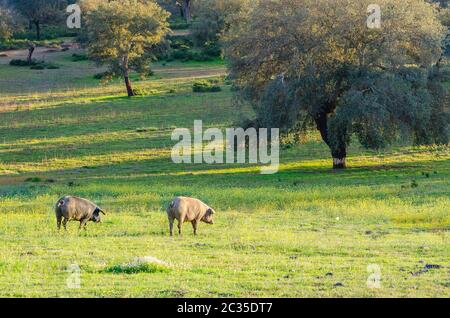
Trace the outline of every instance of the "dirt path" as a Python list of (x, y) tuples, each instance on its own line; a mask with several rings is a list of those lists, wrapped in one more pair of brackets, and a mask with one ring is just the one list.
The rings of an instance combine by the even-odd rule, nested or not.
[[(33, 58), (39, 60), (51, 61), (55, 58), (57, 58), (63, 53), (64, 53), (61, 49), (42, 46), (37, 46), (33, 54)], [(26, 59), (28, 55), (28, 49), (20, 49), (16, 50), (0, 51), (0, 64), (7, 64), (13, 59)], [(79, 48), (77, 44), (73, 42), (63, 42), (63, 47), (69, 48), (72, 52), (79, 51)]]

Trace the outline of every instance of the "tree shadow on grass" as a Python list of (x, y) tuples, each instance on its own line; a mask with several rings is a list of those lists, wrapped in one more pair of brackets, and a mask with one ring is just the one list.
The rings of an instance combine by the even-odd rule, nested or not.
[[(158, 127), (192, 127), (195, 119), (202, 119), (209, 124), (222, 128), (224, 121), (231, 121), (233, 114), (224, 113), (217, 110), (210, 111), (205, 117), (205, 110), (210, 108), (208, 104), (212, 102), (202, 97), (191, 98), (192, 107), (179, 107), (186, 101), (177, 99), (148, 97), (135, 99), (128, 99), (128, 97), (113, 97), (117, 100), (114, 104), (107, 101), (92, 102), (87, 104), (68, 104), (55, 108), (47, 108), (16, 112), (6, 112), (0, 113), (0, 119), (4, 124), (0, 129), (0, 135), (7, 136), (8, 143), (12, 143), (16, 140), (33, 139), (40, 138), (44, 139), (62, 137), (70, 138), (88, 133), (111, 132), (122, 131), (127, 129), (131, 130), (143, 127), (153, 126)], [(76, 113), (73, 112), (76, 107)]]
[[(221, 183), (248, 186), (264, 183), (277, 186), (284, 186), (288, 185), (293, 187), (332, 183), (337, 184), (365, 185), (389, 183), (395, 182), (395, 178), (411, 178), (417, 176), (425, 178), (443, 178), (442, 173), (450, 163), (450, 159), (413, 161), (388, 164), (354, 166), (345, 170), (334, 170), (324, 165), (311, 167), (305, 158), (301, 161), (296, 161), (291, 157), (291, 163), (296, 163), (295, 167), (290, 167), (288, 162), (283, 162), (278, 173), (270, 175), (261, 174), (261, 165), (229, 164), (174, 164), (169, 155), (162, 155), (157, 157), (140, 160), (125, 160), (119, 163), (111, 164), (89, 164), (87, 161), (85, 166), (69, 169), (57, 169), (46, 171), (32, 171), (20, 176), (6, 176), (1, 178), (7, 178), (11, 183), (15, 179), (22, 181), (28, 177), (38, 177), (42, 180), (52, 179), (56, 182), (65, 182), (69, 180), (76, 180), (82, 182), (101, 182), (101, 180), (114, 180), (121, 182), (143, 179), (157, 179), (163, 182), (171, 182), (192, 184), (199, 181), (206, 184)], [(287, 168), (282, 166), (288, 164)]]

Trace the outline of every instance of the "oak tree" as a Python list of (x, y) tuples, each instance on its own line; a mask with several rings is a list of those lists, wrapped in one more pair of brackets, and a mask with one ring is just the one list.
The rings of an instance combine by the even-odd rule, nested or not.
[(167, 20), (170, 14), (159, 6), (154, 0), (111, 0), (107, 2), (98, 2), (93, 6), (83, 6), (90, 9), (85, 13), (85, 26), (87, 30), (87, 40), (86, 44), (89, 57), (101, 64), (106, 65), (110, 68), (110, 73), (124, 78), (128, 96), (134, 96), (129, 75), (132, 70), (142, 73), (148, 71), (149, 65), (154, 57), (153, 50), (164, 38), (169, 31)]
[(367, 23), (369, 6), (373, 0), (350, 1), (346, 0), (263, 0), (254, 2), (250, 14), (244, 15), (228, 34), (226, 54), (229, 60), (231, 77), (240, 89), (239, 96), (254, 107), (257, 116), (253, 121), (254, 126), (281, 128), (283, 132), (297, 131), (315, 127), (330, 149), (335, 168), (345, 168), (348, 147), (354, 135), (366, 148), (379, 149), (399, 139), (410, 140), (418, 144), (448, 143), (449, 101), (448, 90), (441, 84), (446, 76), (439, 63), (442, 56), (442, 42), (447, 32), (440, 22), (433, 6), (421, 0), (378, 0), (382, 15), (381, 28), (370, 28)]

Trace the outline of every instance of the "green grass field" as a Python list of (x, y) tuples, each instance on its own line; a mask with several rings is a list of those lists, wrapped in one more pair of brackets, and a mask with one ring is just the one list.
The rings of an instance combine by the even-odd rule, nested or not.
[[(101, 71), (88, 62), (71, 62), (71, 51), (46, 56), (61, 67), (57, 70), (33, 70), (8, 66), (6, 57), (0, 59), (0, 296), (5, 297), (406, 297), (450, 297), (449, 231), (450, 227), (450, 158), (447, 147), (416, 147), (396, 146), (381, 153), (366, 151), (354, 143), (348, 159), (349, 169), (337, 172), (332, 170), (328, 150), (313, 133), (302, 145), (282, 150), (280, 172), (273, 175), (261, 175), (256, 165), (178, 165), (171, 162), (171, 131), (177, 127), (192, 128), (195, 119), (202, 119), (205, 127), (232, 127), (242, 114), (232, 106), (230, 87), (224, 84), (220, 93), (192, 93), (192, 83), (199, 78), (220, 78), (227, 72), (223, 62), (155, 64), (155, 75), (146, 81), (135, 78), (134, 86), (151, 90), (152, 95), (130, 99), (125, 96), (121, 80), (105, 85), (92, 76)], [(194, 237), (188, 223), (183, 237), (169, 237), (165, 206), (177, 194), (198, 197), (217, 209), (216, 225), (200, 225), (199, 236)], [(67, 233), (58, 233), (53, 208), (56, 201), (65, 194), (82, 196), (93, 200), (108, 212), (102, 224), (89, 224), (87, 232), (78, 233), (78, 224), (71, 222)], [(121, 265), (146, 256), (155, 257), (170, 264), (163, 270), (147, 266), (139, 267), (134, 272), (120, 271)], [(368, 288), (367, 283), (370, 264), (379, 265), (381, 272), (381, 288)], [(69, 266), (76, 263), (81, 270), (81, 288), (68, 288)]]

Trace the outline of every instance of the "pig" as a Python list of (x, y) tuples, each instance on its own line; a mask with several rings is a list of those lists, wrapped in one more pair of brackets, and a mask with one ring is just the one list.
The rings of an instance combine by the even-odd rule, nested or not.
[(173, 236), (173, 228), (174, 220), (177, 219), (178, 223), (179, 234), (182, 235), (182, 228), (184, 222), (191, 222), (194, 230), (194, 235), (197, 235), (197, 229), (198, 225), (201, 221), (210, 224), (214, 224), (213, 217), (216, 211), (201, 201), (197, 199), (185, 197), (177, 197), (171, 201), (167, 209), (167, 213), (169, 221), (170, 235)]
[(86, 231), (86, 226), (87, 222), (92, 221), (96, 223), (102, 222), (101, 221), (100, 213), (107, 215), (104, 211), (95, 204), (88, 200), (82, 198), (71, 196), (65, 196), (56, 202), (55, 210), (57, 221), (57, 227), (59, 231), (62, 223), (65, 230), (67, 222), (74, 220), (80, 222), (80, 231), (83, 227)]

